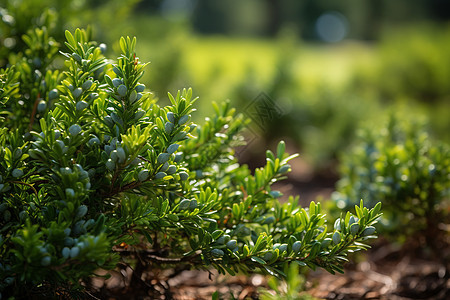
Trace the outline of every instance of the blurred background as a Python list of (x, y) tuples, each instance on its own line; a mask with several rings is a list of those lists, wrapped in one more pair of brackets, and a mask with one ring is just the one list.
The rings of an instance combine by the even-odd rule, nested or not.
[(141, 60), (151, 62), (142, 80), (163, 104), (167, 99), (167, 92), (174, 92), (185, 87), (192, 87), (195, 95), (199, 96), (195, 118), (199, 122), (212, 112), (211, 102), (230, 100), (237, 110), (253, 120), (247, 133), (248, 146), (238, 151), (239, 159), (253, 167), (264, 165), (264, 151), (283, 139), (287, 141), (291, 152), (299, 152), (301, 158), (293, 162), (293, 171), (287, 193), (299, 193), (310, 200), (318, 193), (331, 192), (337, 179), (339, 158), (354, 142), (360, 128), (369, 128), (383, 121), (387, 114), (394, 111), (407, 120), (424, 119), (431, 138), (450, 142), (450, 54), (450, 2), (443, 0), (370, 0), (366, 1), (350, 0), (341, 1), (321, 0), (229, 0), (57, 0), (2, 0), (0, 13), (2, 21), (0, 41), (3, 49), (13, 49), (23, 47), (21, 36), (30, 28), (52, 19), (54, 24), (48, 31), (61, 43), (64, 39), (64, 30), (90, 26), (95, 40), (108, 44), (108, 56), (119, 53), (117, 40), (122, 35), (137, 36), (137, 53)]

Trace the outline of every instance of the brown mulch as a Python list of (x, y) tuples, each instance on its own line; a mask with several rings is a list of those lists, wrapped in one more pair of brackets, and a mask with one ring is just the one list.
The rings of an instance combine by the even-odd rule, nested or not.
[(220, 275), (215, 271), (210, 272), (197, 270), (185, 271), (165, 281), (149, 280), (146, 286), (131, 288), (130, 283), (127, 279), (132, 277), (131, 270), (126, 271), (121, 274), (114, 274), (110, 279), (106, 280), (96, 279), (92, 286), (90, 295), (95, 299), (125, 300), (136, 299), (162, 299), (185, 300), (210, 300), (213, 293), (217, 291), (220, 295), (220, 299), (258, 299), (258, 288), (266, 286), (266, 278), (262, 275), (257, 274), (249, 276), (239, 275), (235, 277)]
[(450, 299), (450, 270), (449, 265), (444, 263), (440, 257), (423, 258), (423, 254), (418, 250), (408, 253), (404, 251), (404, 247), (396, 249), (387, 243), (380, 248), (369, 251), (365, 260), (357, 264), (349, 264), (346, 269), (345, 274), (333, 275), (320, 271), (312, 273), (309, 278), (312, 288), (308, 291), (311, 295), (323, 299), (394, 299)]

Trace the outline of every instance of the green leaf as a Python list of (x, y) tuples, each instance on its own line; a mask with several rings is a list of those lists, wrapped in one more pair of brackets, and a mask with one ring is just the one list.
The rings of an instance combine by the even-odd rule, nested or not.
[(179, 221), (179, 219), (178, 215), (174, 214), (169, 214), (168, 213), (167, 218), (173, 222), (175, 222)]
[(363, 217), (363, 213), (361, 209), (358, 205), (355, 205), (355, 210), (357, 215), (359, 219), (362, 219)]
[(271, 160), (274, 161), (275, 159), (275, 157), (273, 153), (271, 152), (273, 151), (267, 150), (266, 151), (266, 157)]
[(244, 245), (243, 248), (243, 257), (248, 257), (248, 256), (250, 253), (249, 247), (246, 245)]
[(264, 265), (267, 263), (262, 259), (260, 258), (255, 256), (251, 256), (251, 260), (258, 263), (262, 265)]
[(258, 252), (262, 250), (266, 247), (267, 243), (266, 238), (267, 240), (267, 236), (264, 232), (259, 235), (254, 247), (253, 252)]
[(309, 209), (309, 213), (311, 217), (314, 214), (316, 214), (316, 205), (314, 201), (311, 201), (310, 204)]
[(278, 157), (281, 161), (283, 158), (283, 156), (285, 152), (285, 143), (284, 141), (280, 141), (277, 147), (277, 159)]
[(377, 216), (381, 209), (382, 204), (383, 203), (379, 202), (372, 208), (371, 213), (371, 217), (373, 217)]
[(218, 291), (216, 291), (212, 294), (212, 298), (210, 299), (215, 300), (219, 300), (219, 295)]
[(298, 264), (299, 266), (303, 267), (307, 266), (307, 264), (303, 262), (298, 260), (294, 260), (294, 263)]
[(198, 249), (198, 245), (197, 241), (193, 238), (189, 238), (188, 240), (190, 245), (192, 249), (192, 250), (196, 250)]
[(73, 36), (70, 32), (71, 31), (66, 30), (65, 33), (65, 35), (66, 39), (71, 46), (76, 47), (76, 43)]
[(222, 266), (231, 276), (235, 276), (236, 274), (236, 272), (226, 265), (222, 265)]
[(142, 233), (150, 244), (153, 244), (153, 241), (149, 233), (145, 230), (141, 230), (140, 232)]
[(161, 206), (160, 215), (164, 215), (167, 211), (169, 206), (169, 202), (167, 198), (162, 204)]
[(233, 214), (235, 219), (239, 219), (240, 215), (240, 208), (238, 204), (236, 203), (234, 203), (232, 209)]
[(126, 42), (124, 37), (121, 37), (119, 42), (121, 51), (123, 52), (121, 53), (127, 54), (127, 47)]

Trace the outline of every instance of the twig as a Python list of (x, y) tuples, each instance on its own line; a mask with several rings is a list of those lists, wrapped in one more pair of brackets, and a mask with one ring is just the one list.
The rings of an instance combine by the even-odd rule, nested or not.
[(171, 264), (175, 264), (193, 261), (193, 259), (199, 256), (201, 252), (199, 251), (198, 251), (193, 254), (189, 256), (179, 257), (172, 257), (174, 258), (166, 257), (161, 257), (150, 253), (154, 253), (155, 252), (149, 250), (145, 250), (133, 251), (125, 249), (116, 249), (114, 251), (122, 253), (120, 254), (130, 255), (134, 255), (132, 254), (140, 255), (144, 254), (146, 258), (159, 263)]
[(93, 299), (97, 300), (101, 300), (101, 299), (96, 297), (89, 292), (87, 291), (85, 291), (86, 294)]
[(19, 181), (11, 181), (11, 183), (22, 184), (20, 185), (25, 185), (31, 188), (36, 196), (38, 196), (37, 190), (32, 186), (34, 185), (31, 185), (31, 184)]
[(30, 118), (30, 122), (28, 128), (28, 129), (30, 132), (34, 123), (35, 116), (37, 109), (38, 104), (39, 104), (40, 95), (39, 93), (35, 101), (32, 112)]

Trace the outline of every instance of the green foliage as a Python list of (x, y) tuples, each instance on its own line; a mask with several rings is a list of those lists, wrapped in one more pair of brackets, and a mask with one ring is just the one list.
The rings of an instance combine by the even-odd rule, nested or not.
[[(16, 62), (10, 62), (10, 56), (28, 49), (35, 47), (42, 47), (42, 51), (47, 54), (51, 55), (51, 51), (47, 52), (45, 48), (49, 46), (44, 43), (37, 43), (34, 39), (31, 47), (23, 37), (38, 28), (53, 37), (54, 41), (60, 43), (64, 43), (64, 29), (69, 28), (75, 28), (78, 26), (86, 27), (88, 23), (90, 26), (96, 28), (96, 32), (101, 33), (100, 40), (108, 42), (113, 37), (115, 41), (116, 32), (111, 30), (110, 24), (118, 24), (129, 16), (138, 0), (81, 0), (77, 1), (65, 0), (22, 0), (20, 1), (1, 1), (0, 8), (0, 32), (2, 33), (0, 37), (0, 68)], [(28, 57), (38, 65), (42, 64), (41, 57)]]
[(44, 100), (50, 95), (60, 79), (60, 70), (55, 70), (51, 65), (57, 54), (59, 46), (54, 39), (50, 37), (45, 27), (31, 30), (22, 37), (26, 45), (26, 49), (22, 52), (8, 54), (9, 62), (13, 67), (19, 77), (17, 84), (18, 93), (22, 96), (19, 101), (11, 101), (7, 104), (8, 112), (15, 112), (10, 114), (8, 127), (15, 128), (22, 130), (25, 128), (32, 129), (35, 121), (42, 116), (46, 109), (52, 99)]
[[(0, 139), (0, 234), (0, 292), (7, 297), (55, 297), (69, 290), (82, 290), (82, 281), (94, 275), (97, 269), (114, 269), (119, 262), (134, 268), (137, 281), (146, 270), (176, 267), (177, 271), (194, 267), (204, 269), (215, 268), (222, 274), (261, 272), (283, 277), (286, 266), (292, 263), (311, 268), (321, 267), (332, 273), (342, 271), (349, 252), (367, 249), (365, 240), (375, 237), (373, 227), (380, 215), (380, 204), (369, 210), (361, 205), (356, 207), (356, 215), (348, 213), (339, 218), (333, 230), (328, 231), (321, 205), (313, 202), (306, 209), (299, 206), (297, 198), (291, 197), (285, 204), (278, 201), (281, 193), (271, 188), (272, 184), (283, 179), (290, 170), (289, 161), (297, 156), (285, 154), (285, 142), (279, 142), (276, 153), (266, 151), (266, 165), (251, 173), (247, 166), (238, 164), (232, 148), (243, 143), (239, 135), (247, 123), (243, 116), (235, 113), (228, 102), (214, 106), (215, 113), (198, 127), (191, 120), (195, 101), (190, 88), (169, 96), (170, 104), (164, 107), (158, 105), (140, 81), (145, 65), (135, 54), (136, 38), (120, 38), (121, 55), (115, 60), (107, 60), (95, 42), (90, 41), (88, 32), (77, 29), (73, 33), (66, 31), (65, 49), (60, 53), (65, 57), (64, 69), (51, 69), (57, 46), (45, 33), (45, 29), (36, 29), (24, 39), (34, 42), (25, 51), (17, 53), (16, 63), (8, 69), (1, 71), (3, 128)], [(42, 60), (39, 66), (25, 57), (37, 54)]]
[(423, 27), (391, 31), (385, 38), (381, 40), (378, 55), (375, 60), (376, 64), (366, 69), (362, 68), (355, 76), (355, 84), (365, 88), (369, 88), (378, 94), (382, 99), (414, 99), (418, 101), (437, 103), (446, 101), (450, 92), (447, 83), (450, 77), (449, 58), (447, 54), (450, 49), (450, 40), (448, 36), (450, 31), (449, 26)]
[(449, 143), (450, 141), (448, 133), (450, 129), (448, 118), (450, 90), (448, 83), (450, 79), (450, 59), (448, 55), (450, 48), (450, 29), (447, 25), (441, 26), (417, 26), (390, 31), (380, 42), (370, 63), (361, 63), (356, 70), (351, 87), (355, 92), (364, 94), (367, 99), (371, 97), (385, 103), (407, 102), (410, 107), (414, 106), (428, 114), (433, 136), (437, 137)]
[(283, 299), (294, 300), (311, 300), (316, 299), (311, 296), (305, 293), (301, 293), (305, 290), (305, 278), (299, 272), (299, 266), (296, 264), (292, 264), (288, 266), (286, 271), (285, 269), (286, 276), (286, 280), (284, 281), (277, 279), (279, 278), (273, 277), (269, 278), (268, 285), (271, 290), (265, 289), (260, 290), (262, 300), (279, 300)]
[(398, 238), (426, 230), (430, 232), (436, 231), (438, 225), (448, 213), (450, 184), (450, 149), (448, 145), (431, 140), (420, 121), (407, 119), (402, 115), (392, 115), (386, 125), (376, 129), (369, 128), (362, 132), (359, 143), (350, 151), (344, 155), (341, 171), (341, 179), (337, 185), (337, 192), (333, 197), (340, 209), (351, 207), (362, 197), (369, 207), (374, 206), (379, 200), (383, 203), (385, 215), (385, 225), (384, 230), (390, 231)]
[[(12, 68), (2, 69), (0, 71), (0, 112), (5, 112), (5, 109), (10, 98), (14, 98), (18, 93), (18, 81), (19, 73), (15, 71), (13, 66)], [(0, 125), (3, 125), (4, 117), (0, 114)]]

